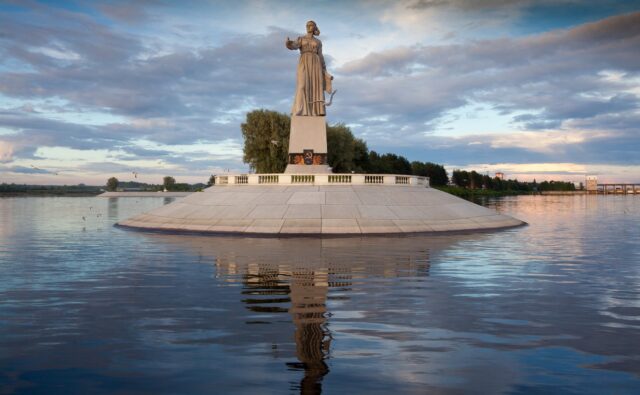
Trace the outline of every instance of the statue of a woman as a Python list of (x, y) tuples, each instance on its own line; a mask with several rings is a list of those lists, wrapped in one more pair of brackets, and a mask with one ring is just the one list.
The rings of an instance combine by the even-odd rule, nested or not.
[(298, 38), (294, 42), (287, 37), (285, 44), (288, 49), (295, 50), (299, 49), (301, 53), (297, 69), (297, 77), (295, 98), (292, 109), (292, 115), (305, 116), (322, 116), (326, 115), (325, 106), (324, 91), (331, 93), (331, 81), (332, 77), (327, 73), (325, 63), (322, 52), (322, 42), (316, 38), (320, 33), (319, 29), (314, 21), (309, 21), (306, 25), (307, 34)]

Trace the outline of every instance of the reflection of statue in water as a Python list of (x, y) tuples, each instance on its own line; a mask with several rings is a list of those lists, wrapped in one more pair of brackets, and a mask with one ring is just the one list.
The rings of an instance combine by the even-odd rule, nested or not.
[[(329, 92), (333, 98), (331, 82), (333, 78), (327, 73), (324, 58), (322, 52), (322, 42), (316, 38), (320, 33), (319, 29), (314, 21), (309, 21), (306, 25), (307, 35), (298, 37), (294, 42), (287, 37), (285, 43), (286, 47), (291, 50), (300, 50), (300, 57), (297, 70), (297, 77), (295, 98), (292, 109), (292, 114), (300, 116), (324, 116), (326, 113), (325, 106), (324, 91)], [(330, 101), (327, 106), (331, 104)]]
[[(317, 268), (303, 268), (293, 269), (286, 265), (278, 265), (274, 267), (268, 265), (250, 264), (247, 268), (247, 273), (244, 277), (247, 288), (242, 294), (251, 295), (260, 294), (260, 299), (253, 297), (244, 300), (249, 303), (248, 308), (254, 312), (265, 313), (282, 313), (288, 310), (270, 304), (281, 304), (285, 295), (290, 298), (291, 306), (289, 310), (295, 328), (294, 337), (297, 362), (286, 362), (287, 366), (293, 370), (303, 371), (304, 375), (300, 381), (299, 386), (300, 393), (305, 395), (318, 394), (322, 393), (322, 380), (329, 372), (329, 367), (325, 362), (330, 350), (331, 335), (326, 326), (326, 303), (329, 285), (329, 273), (327, 269)], [(226, 263), (224, 259), (218, 259), (217, 263), (226, 266), (234, 271), (239, 268), (236, 264)], [(225, 270), (228, 274), (233, 271)]]
[[(251, 312), (269, 315), (289, 313), (293, 320), (296, 362), (286, 362), (290, 369), (304, 372), (298, 387), (301, 394), (321, 394), (323, 378), (329, 374), (328, 360), (332, 338), (327, 321), (327, 300), (330, 288), (349, 289), (356, 281), (364, 281), (369, 278), (410, 277), (427, 276), (429, 271), (429, 254), (431, 249), (440, 250), (459, 240), (479, 235), (430, 238), (399, 238), (390, 243), (384, 238), (342, 239), (268, 239), (218, 238), (154, 235), (146, 235), (157, 240), (189, 247), (203, 257), (215, 257), (215, 274), (219, 281), (243, 283), (243, 301)], [(252, 330), (252, 335), (269, 335), (268, 339), (259, 341), (268, 344), (274, 337), (273, 332)], [(250, 323), (263, 323), (262, 319), (257, 320), (253, 314)], [(289, 300), (291, 304), (289, 308), (281, 305)], [(278, 344), (273, 344), (272, 349), (279, 350)], [(282, 322), (281, 318), (271, 318), (276, 322)], [(290, 342), (290, 334), (284, 342)]]
[(330, 371), (324, 360), (328, 356), (331, 338), (326, 326), (326, 302), (328, 290), (328, 276), (326, 271), (319, 270), (305, 273), (294, 273), (291, 279), (290, 289), (291, 305), (290, 311), (296, 330), (294, 335), (296, 346), (296, 355), (300, 363), (290, 363), (286, 365), (303, 368), (305, 373), (300, 383), (300, 394), (320, 394), (322, 390), (321, 383), (322, 379)]

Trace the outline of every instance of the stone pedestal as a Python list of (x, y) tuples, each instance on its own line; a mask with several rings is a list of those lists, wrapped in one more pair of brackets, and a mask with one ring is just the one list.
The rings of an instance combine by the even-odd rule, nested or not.
[(327, 173), (332, 173), (327, 162), (327, 149), (326, 118), (323, 116), (297, 116), (293, 115), (291, 119), (291, 126), (289, 144), (288, 166), (285, 172), (289, 174), (302, 173), (310, 174)]

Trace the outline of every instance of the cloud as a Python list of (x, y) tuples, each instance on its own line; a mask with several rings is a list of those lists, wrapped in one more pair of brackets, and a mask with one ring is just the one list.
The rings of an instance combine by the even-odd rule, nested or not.
[(578, 131), (549, 131), (545, 132), (518, 132), (507, 135), (499, 135), (492, 138), (490, 143), (492, 148), (507, 148), (516, 147), (539, 152), (556, 153), (565, 146), (579, 144), (589, 140), (609, 137), (609, 133), (598, 133)]
[[(482, 163), (472, 163), (462, 168), (492, 175), (496, 172), (504, 172), (507, 179), (531, 180), (536, 179), (538, 182), (546, 180), (563, 180), (575, 182), (585, 182), (585, 176), (597, 176), (600, 182), (629, 182), (629, 175), (640, 174), (640, 165), (629, 166), (625, 165), (587, 164), (582, 163), (560, 162), (546, 162), (544, 163), (496, 163), (492, 164)], [(452, 166), (449, 170), (453, 170)]]
[(0, 163), (4, 163), (13, 161), (14, 146), (12, 143), (5, 141), (0, 140)]
[[(610, 136), (621, 137), (638, 130), (636, 122), (640, 96), (632, 92), (640, 74), (640, 12), (612, 17), (573, 28), (520, 38), (472, 41), (463, 44), (432, 46), (417, 45), (371, 53), (364, 58), (347, 63), (337, 71), (337, 87), (343, 80), (349, 97), (340, 99), (353, 104), (339, 115), (351, 114), (360, 118), (353, 121), (367, 131), (367, 137), (374, 137), (369, 143), (386, 145), (390, 142), (383, 137), (395, 134), (403, 136), (396, 144), (430, 144), (429, 134), (437, 130), (439, 122), (452, 110), (473, 103), (483, 103), (506, 115), (512, 114), (512, 127), (525, 131), (543, 130), (539, 135), (531, 135), (519, 147), (529, 150), (551, 149), (554, 144), (579, 143), (578, 137), (608, 129)], [(617, 147), (626, 159), (631, 159), (638, 142), (628, 147)], [(604, 70), (616, 70), (622, 77), (615, 81), (603, 77)], [(374, 123), (366, 120), (382, 113), (392, 121), (386, 123)], [(507, 140), (515, 141), (517, 134), (512, 138), (505, 137), (494, 142), (493, 148), (502, 148)], [(407, 129), (409, 133), (399, 132), (398, 124)], [(626, 79), (626, 92), (620, 90)], [(576, 131), (579, 127), (587, 130)]]
[[(218, 47), (176, 48), (170, 53), (147, 52), (137, 37), (114, 31), (75, 15), (64, 14), (71, 22), (68, 26), (39, 24), (42, 20), (21, 21), (5, 18), (0, 23), (8, 32), (2, 48), (14, 61), (28, 65), (24, 71), (0, 72), (0, 92), (6, 96), (35, 102), (51, 97), (66, 102), (56, 110), (63, 115), (66, 110), (81, 113), (106, 113), (125, 117), (125, 121), (103, 125), (81, 124), (55, 119), (39, 113), (40, 105), (29, 104), (30, 114), (18, 109), (0, 111), (0, 126), (17, 133), (11, 139), (24, 145), (23, 155), (32, 146), (62, 146), (85, 149), (101, 148), (134, 151), (128, 148), (131, 139), (146, 139), (167, 144), (192, 144), (240, 137), (239, 126), (244, 117), (244, 112), (259, 107), (273, 107), (274, 102), (282, 104), (281, 111), (287, 107), (294, 83), (292, 76), (295, 72), (296, 55), (283, 49), (282, 38), (290, 33), (272, 27), (266, 35), (235, 35)], [(96, 38), (98, 47), (103, 40), (119, 43), (121, 53), (114, 62), (105, 64), (103, 54), (83, 45), (88, 36)], [(78, 55), (60, 64), (52, 52), (23, 49), (55, 46), (59, 48), (73, 48)]]
[(56, 173), (48, 170), (35, 167), (13, 166), (10, 167), (4, 167), (6, 170), (14, 173), (29, 174), (54, 174)]
[[(210, 32), (177, 17), (169, 22), (169, 5), (99, 2), (87, 12), (35, 3), (16, 4), (21, 12), (0, 14), (0, 138), (0, 162), (31, 158), (39, 147), (65, 147), (84, 150), (109, 150), (111, 161), (95, 160), (100, 163), (161, 160), (181, 171), (198, 171), (208, 166), (243, 168), (236, 149), (223, 156), (211, 146), (225, 140), (240, 146), (240, 126), (246, 112), (261, 107), (287, 112), (293, 96), (297, 54), (284, 49), (283, 38), (297, 34), (273, 25), (260, 33), (225, 32), (198, 40), (183, 39), (175, 28), (191, 37), (204, 36)], [(346, 123), (375, 150), (400, 153), (414, 159), (456, 164), (528, 161), (550, 163), (560, 155), (564, 161), (579, 162), (637, 163), (640, 87), (640, 13), (629, 13), (570, 28), (533, 35), (470, 40), (427, 45), (425, 40), (404, 39), (402, 29), (394, 31), (397, 36), (370, 50), (368, 54), (333, 69), (337, 94), (326, 120)], [(484, 2), (438, 1), (411, 1), (390, 5), (383, 2), (375, 25), (368, 29), (355, 23), (353, 29), (366, 37), (377, 28), (389, 29), (390, 12), (399, 8), (414, 26), (427, 25), (434, 17), (431, 9), (440, 8), (482, 13), (484, 9), (498, 9), (502, 0)], [(453, 112), (478, 104), (505, 118), (512, 135), (496, 130), (464, 130), (465, 137), (447, 134)], [(184, 153), (174, 147), (190, 145), (195, 147)], [(529, 7), (529, 1), (519, 1), (513, 8)], [(198, 145), (214, 151), (197, 154)], [(170, 33), (155, 35), (164, 28)], [(332, 47), (326, 46), (329, 61)]]
[(95, 7), (105, 15), (113, 20), (125, 22), (129, 24), (138, 23), (147, 19), (148, 15), (147, 11), (144, 8), (145, 3), (155, 3), (151, 1), (143, 1), (139, 0), (134, 3), (126, 2), (110, 2), (100, 3)]

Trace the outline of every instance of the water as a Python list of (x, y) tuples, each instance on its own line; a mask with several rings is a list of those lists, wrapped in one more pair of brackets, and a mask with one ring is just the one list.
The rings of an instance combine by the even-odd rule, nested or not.
[(162, 198), (0, 198), (0, 393), (84, 394), (89, 393), (426, 393), (487, 393), (638, 394), (640, 388), (640, 196), (522, 196), (484, 202), (500, 211), (527, 221), (529, 226), (498, 232), (467, 235), (351, 239), (250, 239), (140, 233), (111, 226), (118, 220), (169, 202)]

